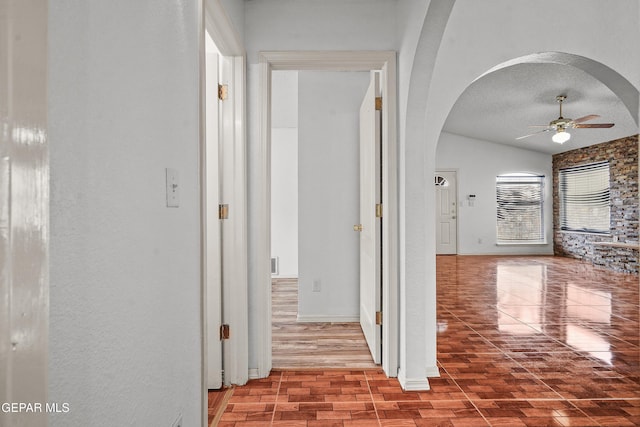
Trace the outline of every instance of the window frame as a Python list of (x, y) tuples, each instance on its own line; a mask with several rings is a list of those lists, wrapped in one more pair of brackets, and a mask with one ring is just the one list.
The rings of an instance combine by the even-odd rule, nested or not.
[[(607, 235), (611, 234), (611, 169), (609, 161), (599, 161), (580, 165), (561, 168), (558, 171), (558, 197), (559, 209), (558, 226), (560, 230), (564, 232), (585, 233), (603, 235)], [(582, 203), (587, 209), (606, 208), (607, 219), (601, 218), (602, 225), (606, 222), (607, 226), (603, 228), (596, 228), (591, 226), (597, 222), (595, 221), (591, 222), (587, 221), (583, 227), (576, 227), (567, 224), (590, 217), (592, 215), (583, 215), (577, 218), (567, 219), (567, 177), (574, 179), (584, 177), (585, 179), (594, 178), (596, 172), (603, 172), (606, 170), (607, 187), (606, 191), (602, 190), (600, 195), (592, 189), (590, 193), (578, 194), (580, 195), (571, 194), (571, 197), (588, 201), (594, 201), (594, 203)], [(581, 183), (582, 189), (589, 186), (589, 183)], [(575, 208), (581, 204), (574, 202)]]
[[(545, 225), (545, 175), (536, 174), (525, 172), (517, 172), (498, 175), (496, 179), (496, 245), (542, 245), (547, 244), (547, 239)], [(510, 238), (504, 238), (505, 232), (501, 229), (501, 225), (508, 225), (509, 221), (501, 221), (501, 214), (508, 213), (516, 214), (518, 206), (526, 208), (527, 206), (536, 208), (539, 213), (539, 226), (536, 238), (516, 238), (517, 236)], [(500, 188), (507, 185), (514, 186), (529, 186), (534, 185), (538, 187), (537, 193), (538, 195), (538, 200), (527, 200), (520, 202), (516, 200), (509, 200), (501, 199)], [(511, 210), (505, 204), (511, 204)], [(511, 223), (516, 223), (512, 219)], [(535, 225), (532, 221), (530, 224)]]

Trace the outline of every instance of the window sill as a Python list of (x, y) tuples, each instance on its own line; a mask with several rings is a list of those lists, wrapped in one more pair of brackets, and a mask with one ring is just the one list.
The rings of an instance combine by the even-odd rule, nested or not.
[(502, 243), (498, 242), (494, 245), (499, 246), (540, 246), (547, 245), (550, 243), (544, 242), (516, 242)]
[(637, 242), (592, 242), (592, 245), (597, 246), (604, 246), (622, 248), (639, 249), (640, 247), (639, 243)]
[(612, 234), (608, 233), (591, 232), (585, 231), (564, 230), (557, 230), (558, 232), (566, 234), (576, 234), (589, 235), (605, 237), (612, 237)]

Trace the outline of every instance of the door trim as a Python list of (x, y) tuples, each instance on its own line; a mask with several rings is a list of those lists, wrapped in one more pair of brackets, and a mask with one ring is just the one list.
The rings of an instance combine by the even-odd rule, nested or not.
[[(222, 179), (228, 182), (234, 192), (235, 205), (230, 208), (234, 210), (235, 221), (231, 235), (231, 245), (223, 248), (230, 251), (227, 259), (234, 259), (234, 263), (229, 263), (231, 270), (227, 275), (238, 281), (231, 290), (229, 297), (227, 310), (239, 323), (233, 332), (237, 345), (233, 344), (228, 349), (229, 353), (238, 352), (239, 363), (235, 362), (228, 367), (227, 378), (244, 384), (248, 375), (248, 333), (247, 317), (248, 309), (246, 302), (247, 284), (247, 253), (246, 172), (245, 131), (246, 121), (245, 104), (246, 82), (245, 53), (243, 45), (222, 5), (220, 0), (200, 0), (198, 4), (199, 68), (199, 164), (200, 200), (200, 226), (203, 231), (206, 220), (206, 198), (203, 185), (205, 177), (204, 158), (206, 140), (205, 127), (205, 28), (224, 57), (228, 57), (233, 87), (230, 92), (228, 112), (225, 116), (225, 123), (219, 124), (226, 129), (222, 133), (223, 138), (231, 138), (235, 149), (234, 160), (229, 169), (223, 172)], [(206, 335), (207, 308), (206, 291), (206, 262), (203, 248), (206, 243), (201, 232), (200, 267), (200, 314), (201, 342), (201, 426), (208, 427), (208, 405)], [(229, 286), (223, 277), (222, 287)]]
[(271, 148), (271, 70), (357, 71), (382, 70), (381, 89), (385, 107), (382, 111), (382, 123), (384, 131), (382, 136), (383, 154), (382, 188), (384, 212), (382, 220), (383, 226), (382, 238), (385, 243), (382, 259), (383, 267), (382, 289), (384, 321), (383, 326), (383, 369), (388, 377), (396, 377), (398, 372), (399, 329), (398, 270), (398, 220), (397, 135), (396, 52), (390, 51), (280, 51), (280, 52), (259, 52), (259, 140), (257, 157), (262, 161), (254, 166), (262, 185), (257, 189), (259, 203), (256, 209), (256, 217), (261, 219), (257, 229), (257, 254), (256, 269), (259, 282), (255, 314), (262, 328), (254, 333), (258, 340), (256, 348), (257, 372), (252, 372), (252, 377), (267, 377), (272, 367), (270, 250), (271, 246), (270, 224), (271, 184), (270, 156)]

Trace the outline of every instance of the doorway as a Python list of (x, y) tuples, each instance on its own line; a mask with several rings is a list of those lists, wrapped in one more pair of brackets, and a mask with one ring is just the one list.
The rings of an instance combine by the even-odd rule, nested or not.
[[(375, 367), (367, 348), (359, 323), (360, 303), (360, 279), (359, 242), (364, 233), (354, 232), (353, 225), (361, 221), (359, 214), (360, 206), (359, 117), (358, 113), (371, 78), (370, 72), (276, 70), (271, 75), (271, 181), (272, 352), (273, 368), (305, 367)], [(371, 99), (371, 111), (375, 107)]]
[[(398, 323), (397, 245), (397, 228), (396, 121), (395, 52), (262, 52), (260, 56), (261, 77), (260, 82), (260, 151), (266, 154), (270, 153), (271, 145), (271, 74), (273, 70), (357, 71), (381, 70), (381, 78), (382, 98), (387, 100), (387, 107), (382, 116), (383, 128), (387, 130), (382, 136), (382, 150), (383, 162), (382, 181), (383, 205), (387, 206), (382, 221), (382, 232), (384, 241), (388, 242), (382, 255), (383, 272), (382, 283), (383, 312), (385, 317), (382, 327), (384, 348), (382, 354), (383, 368), (388, 376), (397, 377)], [(264, 224), (258, 229), (260, 246), (258, 250), (260, 262), (257, 268), (257, 275), (263, 284), (259, 289), (257, 310), (255, 314), (260, 321), (261, 331), (256, 332), (259, 336), (257, 377), (266, 377), (272, 368), (271, 302), (271, 244), (270, 223), (271, 181), (270, 156), (262, 156), (262, 162), (256, 166), (256, 172), (261, 178), (262, 187), (258, 191), (260, 198), (259, 214)]]
[[(435, 207), (436, 211), (436, 255), (457, 254), (457, 234), (458, 212), (457, 187), (457, 172), (454, 170), (436, 170), (434, 182), (436, 199)], [(469, 203), (473, 203), (473, 197), (469, 196)]]

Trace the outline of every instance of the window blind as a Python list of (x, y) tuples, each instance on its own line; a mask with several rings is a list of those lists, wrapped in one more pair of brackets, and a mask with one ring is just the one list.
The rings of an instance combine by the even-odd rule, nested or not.
[(560, 219), (560, 226), (562, 230), (579, 231), (601, 233), (608, 233), (610, 229), (610, 176), (609, 163), (605, 161), (576, 167), (561, 169), (559, 173)]
[(544, 243), (543, 210), (543, 188), (544, 176), (526, 175), (501, 175), (496, 178), (497, 210), (497, 242), (502, 244), (509, 243)]

